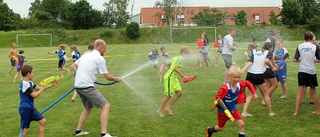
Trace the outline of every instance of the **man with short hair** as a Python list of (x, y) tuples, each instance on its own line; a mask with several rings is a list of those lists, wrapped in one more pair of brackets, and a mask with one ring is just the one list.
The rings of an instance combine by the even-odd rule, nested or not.
[(233, 64), (232, 59), (232, 52), (237, 48), (234, 46), (233, 37), (235, 36), (236, 32), (236, 30), (232, 28), (230, 29), (229, 30), (229, 34), (224, 37), (223, 40), (223, 49), (221, 54), (223, 59), (225, 63), (226, 70), (225, 73), (224, 82), (226, 82), (228, 77), (229, 71), (230, 66)]
[(103, 56), (106, 50), (107, 45), (104, 40), (99, 39), (94, 42), (94, 49), (92, 52), (85, 54), (74, 63), (73, 63), (71, 67), (78, 74), (75, 78), (75, 82), (74, 86), (81, 99), (83, 104), (85, 108), (83, 112), (81, 113), (77, 128), (75, 132), (74, 131), (74, 136), (85, 135), (90, 133), (82, 131), (82, 127), (93, 107), (101, 108), (100, 118), (101, 126), (101, 137), (112, 137), (107, 131), (108, 118), (109, 114), (110, 104), (102, 94), (94, 86), (94, 82), (96, 81), (98, 74), (103, 74), (105, 78), (110, 81), (115, 81), (120, 82), (122, 81), (121, 77), (114, 77), (110, 75), (107, 69), (105, 59), (101, 56)]

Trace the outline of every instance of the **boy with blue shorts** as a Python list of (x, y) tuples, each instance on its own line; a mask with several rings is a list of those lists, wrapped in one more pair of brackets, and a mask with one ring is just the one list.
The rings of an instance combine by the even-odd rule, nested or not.
[[(180, 50), (180, 56), (178, 56), (174, 57), (169, 60), (168, 60), (166, 64), (168, 64), (169, 68), (165, 75), (164, 74), (163, 82), (164, 80), (165, 93), (164, 91), (165, 96), (163, 99), (157, 112), (160, 117), (164, 117), (163, 110), (163, 109), (169, 113), (169, 115), (173, 116), (173, 113), (171, 112), (171, 108), (174, 103), (178, 100), (178, 98), (182, 96), (182, 89), (180, 85), (179, 81), (177, 77), (179, 75), (188, 81), (191, 81), (190, 76), (187, 76), (185, 75), (181, 72), (182, 64), (183, 59), (190, 53), (190, 49), (187, 47), (183, 46)], [(171, 97), (173, 97), (173, 98), (165, 108), (165, 106)]]
[[(31, 121), (39, 121), (40, 125), (39, 128), (39, 137), (43, 137), (44, 136), (44, 132), (46, 121), (46, 120), (38, 111), (35, 107), (34, 104), (34, 98), (36, 98), (44, 91), (52, 87), (53, 85), (42, 87), (35, 85), (32, 81), (34, 75), (32, 66), (26, 65), (21, 67), (21, 74), (23, 77), (20, 83), (19, 88), (20, 100), (19, 113), (21, 118), (21, 122), (20, 127), (21, 125), (21, 131), (19, 137), (25, 137), (29, 130), (30, 125)], [(38, 90), (38, 92), (34, 92), (34, 90)]]
[(287, 90), (286, 84), (287, 70), (287, 65), (286, 65), (288, 61), (289, 57), (289, 55), (287, 49), (283, 47), (283, 41), (282, 39), (278, 39), (276, 43), (277, 50), (275, 51), (275, 55), (274, 57), (277, 64), (278, 70), (277, 72), (276, 70), (276, 76), (279, 83), (280, 81), (283, 93), (283, 95), (279, 98), (285, 98), (287, 97), (286, 88)]

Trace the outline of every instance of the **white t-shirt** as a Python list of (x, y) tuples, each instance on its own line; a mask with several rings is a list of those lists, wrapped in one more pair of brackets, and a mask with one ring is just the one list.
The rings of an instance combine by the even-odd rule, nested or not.
[(230, 49), (230, 47), (228, 46), (233, 45), (233, 36), (232, 38), (230, 34), (229, 34), (227, 35), (223, 38), (223, 47), (222, 54), (228, 54), (232, 55), (232, 51), (234, 50)]
[(309, 42), (305, 42), (299, 45), (298, 45), (294, 58), (298, 60), (299, 60), (300, 57), (299, 72), (302, 72), (310, 74), (316, 74), (316, 67), (314, 62), (316, 54), (316, 49), (317, 49), (315, 45)]
[(92, 52), (85, 54), (74, 63), (78, 66), (76, 73), (74, 88), (86, 88), (92, 86), (94, 86), (94, 82), (96, 81), (98, 74), (108, 74), (108, 72), (105, 59), (101, 56), (100, 52), (96, 50), (93, 50)]
[(265, 64), (265, 60), (267, 56), (269, 51), (263, 51), (265, 52), (253, 50), (252, 53), (251, 57), (250, 62), (252, 62), (252, 65), (249, 67), (248, 72), (254, 74), (262, 74), (266, 71), (267, 65)]

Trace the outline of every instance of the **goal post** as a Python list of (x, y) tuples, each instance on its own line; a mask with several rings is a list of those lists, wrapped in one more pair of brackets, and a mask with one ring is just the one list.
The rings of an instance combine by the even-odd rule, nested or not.
[[(208, 40), (209, 38), (210, 43), (215, 41), (217, 40), (216, 27), (171, 27), (170, 30), (170, 43), (193, 43), (198, 39), (201, 37), (202, 32), (204, 32), (204, 30), (207, 34)], [(187, 39), (180, 39), (182, 38), (186, 38), (187, 36)]]
[[(34, 45), (36, 46), (47, 45), (47, 43), (50, 45), (48, 46), (52, 46), (52, 34), (17, 34), (16, 37), (16, 44), (18, 48), (20, 44), (21, 46), (20, 42), (21, 44), (21, 37), (29, 37), (28, 39), (30, 40), (25, 40), (26, 45), (27, 44), (31, 44), (29, 45), (34, 44), (36, 43), (34, 42), (37, 41), (39, 42), (35, 44), (37, 44), (40, 44), (38, 45)], [(32, 39), (29, 38), (31, 37)], [(47, 38), (42, 38), (45, 37)], [(49, 41), (49, 43), (47, 42)]]

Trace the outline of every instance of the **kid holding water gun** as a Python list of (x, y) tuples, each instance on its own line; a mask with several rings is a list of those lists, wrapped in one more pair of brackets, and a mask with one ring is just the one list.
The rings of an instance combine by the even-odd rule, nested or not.
[(28, 61), (25, 59), (24, 50), (20, 50), (18, 56), (18, 60), (16, 61), (18, 61), (16, 65), (16, 68), (17, 70), (13, 80), (13, 82), (16, 82), (16, 79), (18, 76), (25, 61), (26, 62)]
[[(182, 96), (182, 89), (180, 85), (179, 81), (177, 77), (179, 75), (188, 81), (192, 81), (191, 76), (187, 76), (182, 73), (181, 70), (182, 66), (182, 62), (185, 57), (190, 54), (190, 49), (187, 47), (183, 46), (180, 50), (180, 56), (178, 56), (174, 57), (167, 61), (167, 63), (166, 64), (170, 67), (164, 76), (163, 81), (164, 81), (165, 93), (164, 91), (165, 96), (161, 102), (159, 109), (158, 108), (157, 112), (160, 117), (164, 117), (163, 110), (163, 109), (169, 113), (169, 115), (173, 116), (174, 115), (171, 110), (172, 105)], [(171, 97), (173, 97), (167, 106), (165, 108), (166, 103), (168, 102)]]
[(7, 73), (7, 75), (8, 77), (16, 65), (16, 57), (17, 59), (16, 47), (17, 47), (15, 43), (12, 43), (11, 45), (11, 49), (9, 54), (8, 57), (10, 58), (11, 66)]
[[(19, 137), (26, 137), (30, 127), (30, 123), (33, 121), (38, 121), (40, 125), (39, 126), (39, 137), (44, 137), (45, 128), (46, 122), (46, 120), (36, 108), (35, 109), (34, 103), (34, 99), (40, 96), (41, 92), (42, 93), (56, 84), (51, 84), (47, 86), (41, 87), (33, 83), (32, 80), (34, 76), (34, 72), (32, 67), (28, 65), (24, 65), (21, 69), (21, 74), (23, 78), (22, 79), (19, 86), (20, 103), (19, 108), (18, 108), (21, 119), (21, 131), (19, 135)], [(34, 90), (38, 90), (35, 93)]]
[(59, 63), (58, 61), (58, 66), (60, 73), (60, 77), (61, 77), (65, 76), (63, 75), (63, 71), (68, 71), (66, 72), (70, 73), (70, 70), (64, 67), (64, 65), (67, 59), (66, 58), (66, 54), (65, 50), (67, 46), (66, 44), (61, 44), (58, 46), (58, 50), (57, 50), (54, 52), (48, 52), (48, 54), (56, 54), (58, 55)]
[[(236, 105), (236, 104), (245, 103), (246, 99), (245, 94), (245, 88), (248, 87), (251, 92), (252, 93), (255, 100), (259, 99), (258, 98), (258, 97), (255, 90), (253, 86), (249, 81), (245, 80), (240, 80), (241, 70), (238, 66), (232, 65), (229, 69), (228, 77), (228, 81), (219, 89), (217, 94), (214, 98), (215, 102), (218, 98), (223, 101), (227, 108), (231, 113), (232, 116), (237, 124), (239, 128), (239, 137), (245, 137), (245, 133), (244, 122), (241, 117)], [(218, 104), (216, 104), (213, 109), (217, 107), (218, 107), (217, 116), (218, 120), (218, 124), (215, 126), (211, 127), (207, 127), (206, 132), (206, 137), (211, 137), (213, 133), (220, 131), (224, 129), (225, 124), (230, 118), (225, 112), (222, 107), (218, 106)]]

